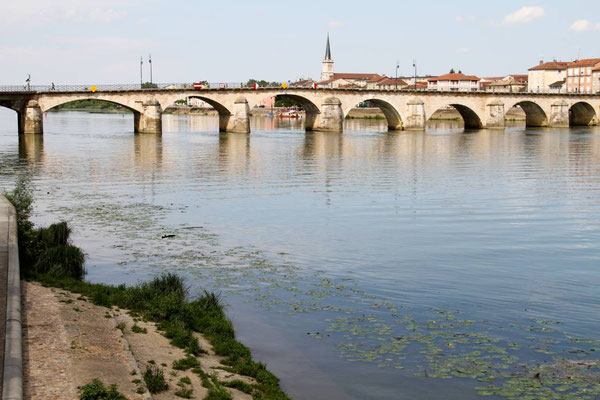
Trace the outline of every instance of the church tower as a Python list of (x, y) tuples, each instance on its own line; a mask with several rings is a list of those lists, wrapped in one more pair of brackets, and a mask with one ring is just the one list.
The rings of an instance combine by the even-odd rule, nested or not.
[(334, 73), (334, 62), (331, 56), (329, 33), (327, 36), (327, 40), (325, 56), (322, 63), (322, 70), (320, 78), (321, 82), (327, 80), (333, 77)]

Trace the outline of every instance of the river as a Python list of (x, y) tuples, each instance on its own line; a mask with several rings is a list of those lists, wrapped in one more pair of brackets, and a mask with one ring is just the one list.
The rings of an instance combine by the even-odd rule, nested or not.
[(459, 125), (438, 122), (425, 132), (387, 132), (384, 120), (346, 120), (344, 134), (303, 132), (300, 121), (254, 118), (251, 134), (219, 134), (216, 117), (164, 115), (163, 135), (133, 135), (132, 115), (73, 112), (48, 113), (44, 119), (45, 135), (18, 137), (15, 112), (0, 109), (0, 187), (11, 188), (17, 172), (29, 174), (35, 187), (35, 223), (44, 225), (65, 218), (74, 228), (73, 241), (87, 252), (88, 281), (110, 283), (135, 283), (165, 270), (184, 274), (193, 294), (205, 289), (221, 292), (239, 339), (282, 380), (282, 386), (294, 399), (428, 399), (523, 398), (585, 399), (600, 391), (598, 358), (600, 347), (600, 128), (513, 128), (463, 132)]

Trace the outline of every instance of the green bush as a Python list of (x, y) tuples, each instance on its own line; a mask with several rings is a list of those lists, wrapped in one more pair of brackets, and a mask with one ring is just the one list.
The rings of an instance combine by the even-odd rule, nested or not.
[(82, 280), (86, 272), (84, 266), (85, 256), (79, 248), (71, 245), (56, 245), (45, 250), (40, 254), (39, 258), (34, 267), (34, 271), (38, 274), (45, 274), (57, 279), (71, 278), (79, 280)]
[(200, 362), (194, 357), (189, 355), (185, 358), (173, 361), (173, 369), (178, 370), (187, 370), (191, 368), (195, 368), (200, 367)]
[(253, 386), (243, 381), (239, 380), (234, 380), (226, 382), (222, 382), (223, 385), (227, 387), (236, 389), (243, 392), (247, 394), (252, 394), (253, 388)]
[(164, 377), (164, 373), (162, 369), (156, 366), (152, 365), (151, 366), (147, 366), (143, 376), (144, 381), (149, 392), (153, 394), (159, 393), (168, 389), (169, 387)]
[(102, 382), (98, 379), (96, 377), (93, 381), (80, 388), (80, 400), (127, 400), (127, 397), (118, 392), (118, 388), (117, 385), (113, 384), (106, 388)]
[(53, 224), (46, 228), (40, 228), (38, 231), (38, 238), (48, 247), (56, 246), (61, 245), (65, 245), (69, 244), (69, 238), (71, 233), (71, 229), (66, 221), (61, 221), (61, 222)]

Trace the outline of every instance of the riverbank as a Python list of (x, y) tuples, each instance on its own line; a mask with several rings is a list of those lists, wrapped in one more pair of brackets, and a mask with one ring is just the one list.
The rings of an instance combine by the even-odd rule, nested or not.
[[(206, 353), (191, 357), (182, 349), (172, 345), (154, 323), (134, 317), (131, 312), (114, 307), (108, 308), (96, 305), (84, 296), (56, 288), (46, 287), (34, 282), (25, 282), (23, 286), (24, 388), (24, 399), (79, 399), (79, 388), (97, 379), (108, 384), (117, 384), (119, 392), (129, 399), (149, 399), (150, 395), (143, 384), (145, 370), (160, 369), (169, 388), (151, 395), (153, 399), (209, 398), (209, 388), (204, 387), (201, 376), (213, 376), (233, 400), (249, 400), (253, 397), (241, 389), (249, 390), (258, 383), (255, 379), (226, 371), (222, 363), (226, 359), (216, 355), (210, 344), (203, 336), (195, 334)], [(181, 359), (198, 361), (194, 369), (179, 366)], [(54, 335), (46, 334), (50, 328)], [(235, 386), (224, 389), (226, 384)]]
[[(253, 361), (250, 350), (235, 339), (233, 325), (226, 315), (219, 294), (207, 292), (192, 300), (182, 278), (174, 274), (164, 274), (134, 286), (93, 284), (85, 282), (85, 254), (70, 242), (71, 229), (65, 221), (43, 228), (36, 228), (29, 220), (33, 205), (32, 190), (27, 180), (19, 178), (15, 189), (5, 196), (16, 208), (19, 242), (19, 259), (24, 276), (23, 305), (25, 349), (23, 366), (26, 398), (38, 399), (97, 399), (86, 395), (86, 391), (111, 393), (117, 397), (101, 397), (113, 400), (151, 398), (150, 393), (161, 399), (198, 397), (208, 400), (260, 399), (288, 400), (279, 386), (279, 380), (261, 363)], [(117, 388), (109, 385), (117, 385), (125, 397), (117, 394)], [(48, 330), (57, 333), (48, 336)]]

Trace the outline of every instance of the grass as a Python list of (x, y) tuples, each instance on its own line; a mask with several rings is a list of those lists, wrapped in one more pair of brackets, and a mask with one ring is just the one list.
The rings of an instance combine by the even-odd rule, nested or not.
[(134, 324), (131, 329), (131, 330), (133, 333), (137, 333), (146, 334), (147, 333), (147, 329), (139, 326), (135, 323)]
[(193, 393), (193, 389), (187, 386), (191, 385), (191, 380), (190, 378), (186, 376), (187, 377), (182, 377), (177, 384), (179, 388), (175, 393), (176, 396), (183, 398), (191, 398)]
[(200, 362), (194, 357), (190, 355), (189, 355), (185, 358), (173, 361), (173, 369), (177, 370), (181, 370), (184, 371), (189, 369), (192, 368), (200, 367)]
[(188, 399), (192, 398), (193, 393), (193, 389), (191, 388), (182, 387), (175, 391), (175, 396)]
[[(217, 379), (214, 375), (211, 376), (209, 381), (210, 387), (208, 387), (208, 391), (207, 395), (204, 400), (232, 400), (232, 396), (226, 389)], [(205, 385), (205, 380), (203, 380), (203, 385)]]
[(164, 336), (172, 340), (169, 342), (174, 346), (185, 349), (188, 354), (196, 355), (196, 356), (207, 352), (201, 348), (198, 340), (190, 329), (187, 329), (183, 323), (179, 321), (174, 322), (164, 323), (159, 325), (159, 329), (164, 330)]
[(239, 380), (234, 380), (226, 382), (221, 382), (223, 386), (224, 386), (238, 390), (247, 394), (252, 394), (253, 390), (253, 386), (243, 381)]
[[(200, 333), (210, 341), (216, 354), (225, 357), (224, 362), (231, 372), (249, 376), (257, 380), (256, 390), (260, 399), (285, 400), (289, 399), (279, 387), (279, 380), (261, 363), (254, 362), (248, 348), (236, 340), (232, 322), (227, 318), (220, 295), (205, 291), (198, 297), (192, 300), (182, 277), (171, 273), (164, 273), (147, 282), (140, 283), (134, 286), (94, 284), (83, 281), (85, 273), (83, 252), (70, 244), (69, 237), (71, 230), (65, 221), (46, 228), (35, 229), (29, 218), (32, 212), (33, 192), (28, 181), (20, 177), (14, 190), (6, 195), (17, 210), (20, 258), (23, 274), (26, 279), (35, 280), (46, 286), (57, 287), (79, 294), (96, 305), (130, 310), (132, 314), (144, 320), (155, 322), (175, 346), (181, 347), (188, 353), (187, 362), (192, 359), (198, 363), (189, 367), (200, 370), (199, 363), (193, 356), (203, 352), (193, 332)], [(225, 396), (219, 388), (220, 384), (214, 384), (213, 396)]]
[(163, 370), (156, 366), (152, 365), (150, 366), (146, 366), (146, 370), (143, 375), (144, 381), (149, 392), (153, 394), (159, 393), (163, 391), (168, 390), (169, 386), (165, 379)]
[(118, 387), (114, 383), (107, 388), (99, 379), (95, 378), (92, 382), (87, 384), (80, 388), (80, 400), (127, 400), (127, 397), (118, 392)]
[(180, 378), (179, 382), (185, 384), (191, 385), (191, 379), (187, 376)]

